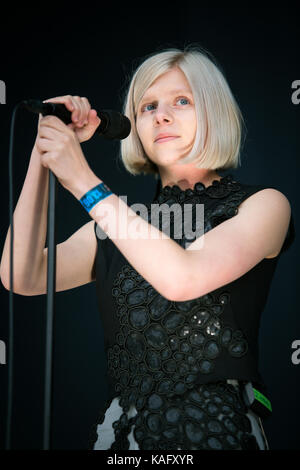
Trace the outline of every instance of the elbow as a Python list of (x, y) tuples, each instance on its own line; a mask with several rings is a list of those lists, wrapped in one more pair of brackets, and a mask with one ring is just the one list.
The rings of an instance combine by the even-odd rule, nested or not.
[(191, 300), (188, 298), (186, 298), (187, 294), (186, 289), (184, 289), (182, 283), (179, 285), (174, 283), (171, 287), (170, 285), (166, 290), (166, 293), (165, 298), (170, 301), (179, 302), (180, 302), (187, 300)]
[(193, 293), (190, 291), (186, 291), (184, 292), (179, 292), (175, 293), (171, 296), (170, 300), (177, 302), (182, 302), (187, 301), (194, 300), (206, 294), (197, 293)]
[[(14, 284), (12, 292), (15, 294), (22, 295), (28, 295), (16, 286)], [(2, 276), (1, 278), (1, 282), (3, 286), (7, 291), (11, 291), (10, 285), (7, 281), (2, 279)]]
[[(18, 276), (15, 271), (13, 274), (13, 287), (12, 292), (19, 295), (24, 296), (32, 296), (39, 295), (43, 293), (38, 290), (36, 283), (28, 282), (31, 280), (27, 278), (25, 283), (24, 280), (24, 276)], [(2, 264), (0, 267), (0, 276), (1, 282), (3, 286), (7, 291), (11, 291), (10, 280), (10, 273), (9, 269), (6, 269)]]
[(3, 269), (1, 265), (0, 270), (0, 276), (1, 282), (3, 286), (6, 290), (10, 290), (10, 281), (8, 276), (6, 275), (5, 274)]
[(168, 291), (167, 295), (164, 295), (164, 296), (167, 300), (171, 302), (174, 301), (174, 302), (178, 301), (176, 296), (174, 295), (170, 292), (170, 294)]
[(196, 296), (192, 294), (195, 289), (192, 289), (192, 284), (190, 281), (190, 277), (184, 275), (182, 279), (177, 275), (176, 279), (166, 285), (164, 289), (165, 294), (164, 296), (167, 300), (177, 302), (181, 302), (194, 299), (200, 295)]
[(174, 289), (170, 289), (168, 293), (168, 299), (172, 301), (179, 302), (181, 302), (193, 300), (203, 296), (209, 292), (207, 289), (199, 288), (202, 286), (199, 286), (199, 281), (196, 285), (191, 282), (182, 282), (181, 284), (176, 286), (176, 289), (174, 286)]
[[(4, 288), (9, 291), (11, 290), (10, 287), (10, 285), (9, 280), (5, 279), (1, 276), (1, 282)], [(15, 285), (13, 287), (13, 293), (18, 294), (20, 294), (20, 292), (18, 288), (17, 289)]]
[[(31, 292), (33, 291), (29, 291), (21, 287), (15, 282), (14, 283), (12, 292), (15, 294), (21, 295), (24, 296), (29, 296), (36, 295)], [(1, 282), (3, 286), (7, 291), (11, 291), (10, 284), (10, 279), (2, 275), (2, 272), (1, 275)]]
[(191, 299), (186, 298), (186, 295), (181, 290), (177, 289), (178, 290), (172, 290), (174, 291), (170, 292), (167, 298), (168, 298), (168, 300), (175, 302), (182, 302)]
[(156, 291), (157, 292), (163, 297), (169, 301), (177, 301), (177, 298), (178, 294), (177, 290), (173, 288), (174, 287), (169, 285), (169, 284), (162, 286), (161, 284), (160, 287), (156, 286), (155, 287), (153, 283), (152, 285)]

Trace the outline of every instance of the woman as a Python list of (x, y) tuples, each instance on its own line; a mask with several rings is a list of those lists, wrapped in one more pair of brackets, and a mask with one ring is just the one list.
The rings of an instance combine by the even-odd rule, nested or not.
[[(90, 169), (79, 144), (92, 136), (100, 121), (85, 98), (67, 96), (48, 100), (65, 104), (72, 113), (72, 124), (67, 126), (54, 116), (40, 117), (38, 133), (25, 182), (15, 212), (15, 292), (25, 295), (46, 294), (47, 247), (45, 249), (47, 197), (47, 168), (51, 169), (64, 187), (79, 200), (92, 219), (67, 240), (57, 246), (57, 292), (95, 281), (104, 330), (109, 396), (94, 427), (89, 446), (94, 449), (132, 450), (143, 449), (268, 449), (260, 418), (244, 401), (244, 386), (250, 382), (264, 391), (264, 383), (258, 371), (258, 332), (260, 316), (265, 304), (269, 287), (280, 255), (292, 243), (293, 227), (289, 200), (275, 188), (245, 184), (234, 180), (231, 174), (222, 177), (217, 172), (238, 166), (243, 122), (238, 106), (220, 69), (200, 48), (188, 47), (184, 50), (170, 49), (148, 56), (133, 74), (125, 100), (124, 112), (131, 120), (132, 132), (121, 144), (121, 156), (126, 169), (132, 174), (153, 174), (160, 179), (152, 205), (163, 204), (165, 208), (180, 207), (178, 220), (171, 217), (167, 227), (154, 220), (151, 204), (138, 208), (139, 216)], [(9, 231), (1, 260), (1, 280), (8, 289)], [(175, 236), (179, 228), (183, 229), (181, 236)], [(29, 259), (31, 268), (29, 277), (27, 269)], [(192, 230), (187, 229), (188, 222), (192, 222)]]

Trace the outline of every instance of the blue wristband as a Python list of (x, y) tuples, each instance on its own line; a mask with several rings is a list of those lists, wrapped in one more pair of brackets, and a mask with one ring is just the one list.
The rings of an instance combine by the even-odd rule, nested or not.
[(80, 202), (87, 212), (91, 212), (89, 211), (100, 201), (104, 199), (110, 195), (113, 194), (111, 190), (103, 182), (98, 185), (90, 190), (85, 194), (81, 197)]

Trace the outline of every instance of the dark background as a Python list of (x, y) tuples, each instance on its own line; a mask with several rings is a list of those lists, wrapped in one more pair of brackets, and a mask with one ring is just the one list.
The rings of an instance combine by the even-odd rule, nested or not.
[[(7, 104), (0, 106), (1, 130), (1, 219), (0, 244), (1, 254), (9, 222), (8, 201), (8, 158), (10, 121), (14, 104), (26, 98), (45, 99), (66, 94), (87, 96), (94, 109), (109, 108), (120, 110), (125, 80), (146, 55), (167, 47), (179, 47), (196, 42), (213, 54), (221, 66), (245, 119), (248, 132), (242, 155), (242, 167), (231, 172), (237, 179), (250, 184), (270, 184), (285, 194), (291, 203), (297, 232), (299, 208), (299, 122), (300, 106), (292, 103), (292, 81), (300, 80), (299, 41), (299, 25), (294, 9), (290, 6), (261, 8), (245, 6), (229, 9), (203, 6), (201, 2), (173, 1), (164, 8), (161, 3), (102, 6), (103, 2), (95, 4), (42, 4), (32, 9), (26, 4), (4, 14), (1, 23), (1, 52), (0, 79), (5, 81), (7, 89)], [(52, 449), (86, 449), (90, 429), (106, 396), (104, 375), (103, 339), (94, 283), (56, 294), (55, 325), (54, 376)], [(273, 414), (264, 424), (271, 449), (285, 449), (300, 448), (299, 366), (291, 364), (292, 342), (300, 338), (300, 326), (297, 283), (299, 261), (296, 241), (280, 259), (261, 322), (260, 339), (260, 370), (270, 391)], [(43, 428), (43, 396), (46, 296), (25, 297), (14, 294), (14, 372), (12, 449), (41, 449)], [(117, 159), (119, 145), (94, 136), (91, 141), (83, 144), (85, 155), (94, 172), (118, 195), (127, 195), (129, 204), (148, 201), (154, 194), (156, 183), (153, 176), (132, 176)], [(36, 132), (37, 117), (22, 109), (17, 115), (14, 160), (14, 205), (19, 197), (25, 177)], [(58, 244), (91, 219), (78, 201), (59, 185), (56, 213)], [(0, 447), (4, 447), (7, 401), (7, 365), (0, 365)], [(8, 308), (9, 294), (0, 282), (0, 339), (5, 341), (8, 349)]]

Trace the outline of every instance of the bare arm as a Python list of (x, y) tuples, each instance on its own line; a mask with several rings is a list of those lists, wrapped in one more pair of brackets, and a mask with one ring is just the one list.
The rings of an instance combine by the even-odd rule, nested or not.
[[(56, 292), (72, 289), (91, 282), (95, 280), (95, 266), (97, 250), (97, 242), (94, 230), (94, 220), (88, 222), (81, 227), (65, 241), (56, 246)], [(48, 247), (44, 248), (40, 268), (35, 283), (30, 286), (30, 288), (22, 290), (18, 293), (22, 295), (32, 296), (46, 294), (47, 292), (47, 273)]]
[[(40, 115), (37, 137), (35, 141), (24, 183), (13, 215), (14, 229), (13, 251), (14, 255), (13, 283), (14, 292), (26, 295), (34, 295), (33, 292), (37, 292), (37, 286), (41, 286), (41, 273), (43, 273), (47, 250), (45, 246), (47, 231), (48, 185), (49, 168), (42, 165), (42, 159), (44, 152), (40, 145), (49, 137), (40, 128), (41, 117)], [(72, 97), (68, 96), (55, 98), (47, 101), (64, 103), (72, 113), (72, 124), (68, 124), (76, 132), (79, 142), (87, 140), (92, 136), (100, 121), (95, 110), (91, 110), (86, 98)], [(5, 288), (9, 289), (10, 273), (10, 227), (9, 227), (3, 249), (0, 268), (1, 281)], [(65, 242), (57, 246), (59, 253), (66, 247)], [(42, 294), (44, 290), (42, 286), (38, 291)], [(89, 124), (83, 128), (83, 121)], [(75, 119), (79, 117), (79, 122)], [(96, 237), (93, 235), (92, 240)]]
[[(47, 267), (48, 249), (45, 245), (47, 221), (48, 187), (47, 169), (39, 164), (39, 155), (34, 147), (30, 164), (21, 194), (14, 213), (15, 226), (14, 231), (14, 271), (18, 275), (14, 275), (14, 292), (23, 295), (29, 296), (47, 294)], [(65, 241), (56, 246), (56, 291), (62, 291), (77, 287), (95, 280), (94, 268), (97, 249), (97, 242), (94, 232), (94, 219), (85, 224)], [(3, 251), (1, 263), (1, 280), (5, 288), (9, 290), (9, 254), (10, 232), (9, 228)]]
[[(290, 218), (290, 206), (288, 200), (283, 194), (269, 187), (253, 195), (241, 204), (238, 214), (214, 228), (204, 235), (198, 238), (185, 249), (169, 237), (161, 238), (161, 232), (135, 213), (118, 196), (114, 194), (99, 202), (91, 209), (90, 214), (98, 224), (108, 235), (133, 267), (163, 296), (170, 300), (181, 301), (194, 299), (233, 281), (247, 272), (263, 259), (279, 252), (286, 236)], [(129, 229), (126, 238), (120, 236), (124, 226), (130, 228), (140, 226), (139, 232), (147, 235), (141, 238), (132, 238)], [(78, 200), (88, 187), (79, 189), (73, 193)], [(150, 237), (150, 228), (155, 238)], [(93, 184), (91, 180), (89, 187)]]
[[(42, 166), (40, 162), (40, 153), (34, 144), (23, 187), (13, 214), (14, 228), (14, 293), (24, 289), (28, 289), (38, 276), (38, 270), (40, 266), (45, 245), (47, 230), (48, 183), (48, 175), (49, 169)], [(9, 289), (10, 235), (11, 231), (9, 226), (2, 254), (0, 270), (2, 284)]]
[[(274, 188), (266, 188), (249, 197), (240, 205), (238, 214), (222, 223), (194, 241), (186, 250), (187, 260), (187, 273), (185, 279), (177, 293), (176, 300), (183, 301), (190, 300), (204, 295), (233, 281), (242, 276), (265, 258), (270, 258), (278, 255), (286, 237), (291, 215), (290, 203), (284, 194)], [(204, 240), (202, 249), (196, 249), (202, 245), (202, 236)]]

